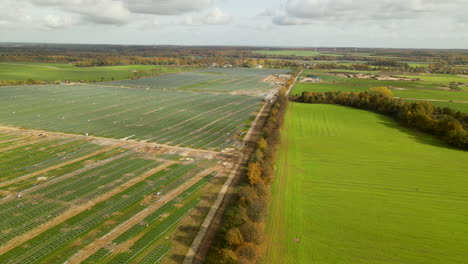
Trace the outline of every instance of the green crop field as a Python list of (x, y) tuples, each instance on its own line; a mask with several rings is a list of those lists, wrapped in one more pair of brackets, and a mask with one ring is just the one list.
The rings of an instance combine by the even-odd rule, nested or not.
[(86, 85), (50, 85), (46, 86), (26, 86), (4, 87), (0, 88), (0, 124), (68, 133), (114, 138), (128, 138), (168, 144), (213, 149), (222, 149), (233, 145), (236, 141), (237, 134), (247, 126), (249, 118), (253, 116), (260, 106), (261, 98), (253, 96), (154, 90), (121, 88), (117, 87)]
[[(468, 101), (468, 92), (456, 91), (433, 90), (411, 89), (405, 90), (392, 90), (394, 96), (402, 98), (428, 99), (441, 100)], [(318, 83), (298, 83), (294, 88), (291, 94), (295, 95), (299, 95), (306, 91), (311, 92), (320, 92), (339, 91), (362, 92), (368, 90), (373, 87), (379, 87), (377, 86), (361, 86), (349, 85)]]
[(291, 103), (288, 109), (282, 134), (282, 140), (268, 226), (268, 248), (263, 263), (402, 263), (423, 264), (432, 263), (455, 264), (464, 263), (468, 258), (468, 216), (468, 199), (466, 195), (468, 191), (468, 152), (453, 149), (434, 138), (399, 126), (389, 118), (370, 112), (332, 105), (318, 105)]
[(156, 66), (152, 65), (134, 65), (114, 66), (92, 67), (79, 67), (69, 64), (34, 63), (33, 63), (0, 62), (0, 81), (5, 81), (9, 80), (14, 81), (25, 81), (29, 79), (41, 81), (63, 81), (67, 80), (77, 82), (82, 80), (87, 81), (109, 81), (114, 80), (129, 79), (135, 76), (135, 71), (139, 71), (143, 75), (151, 75), (163, 73), (177, 72), (194, 69), (192, 68)]
[(133, 87), (143, 87), (152, 89), (167, 90), (181, 90), (207, 92), (218, 92), (223, 93), (234, 92), (255, 95), (260, 94), (272, 88), (271, 84), (262, 81), (269, 75), (283, 73), (287, 73), (289, 70), (261, 69), (244, 69), (236, 68), (232, 69), (218, 68), (213, 68), (193, 72), (189, 72), (151, 77), (141, 78), (137, 80), (127, 80), (102, 83), (107, 85)]

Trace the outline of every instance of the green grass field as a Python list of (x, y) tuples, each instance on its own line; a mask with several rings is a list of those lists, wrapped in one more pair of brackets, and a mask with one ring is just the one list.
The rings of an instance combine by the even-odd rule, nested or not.
[(445, 102), (431, 102), (434, 106), (439, 107), (443, 107), (441, 108), (447, 107), (460, 112), (468, 113), (468, 103), (463, 103)]
[(399, 126), (389, 118), (370, 112), (332, 105), (317, 105), (293, 103), (289, 106), (284, 126), (276, 179), (273, 190), (273, 198), (268, 226), (268, 247), (263, 263), (397, 263), (426, 264), (430, 263), (453, 264), (465, 263), (468, 258), (468, 218), (466, 213), (468, 209), (468, 162), (468, 152), (450, 148), (434, 138)]
[(160, 73), (177, 72), (193, 69), (193, 68), (170, 67), (150, 65), (135, 65), (115, 66), (93, 67), (79, 67), (69, 64), (34, 63), (33, 63), (0, 62), (0, 81), (4, 81), (8, 80), (15, 81), (25, 81), (29, 79), (41, 81), (62, 81), (69, 80), (75, 82), (82, 80), (87, 81), (106, 81), (126, 79), (130, 79), (135, 75), (134, 71), (141, 71), (143, 75), (152, 75)]
[[(300, 95), (305, 91), (314, 92), (345, 91), (356, 92), (361, 92), (366, 91), (373, 87), (384, 86), (391, 88), (394, 96), (409, 100), (414, 99), (443, 100), (448, 102), (432, 102), (434, 105), (444, 107), (448, 106), (456, 110), (468, 113), (466, 103), (448, 101), (468, 101), (468, 91), (444, 90), (440, 88), (449, 86), (450, 82), (462, 82), (468, 79), (455, 75), (433, 74), (407, 75), (401, 77), (424, 79), (424, 81), (396, 81), (388, 80), (382, 81), (371, 79), (348, 78), (334, 75), (326, 71), (306, 71), (302, 76), (317, 76), (321, 78), (321, 83), (297, 83), (291, 93), (293, 95)], [(334, 74), (340, 71), (333, 70)], [(363, 73), (370, 73), (368, 72), (360, 72)]]

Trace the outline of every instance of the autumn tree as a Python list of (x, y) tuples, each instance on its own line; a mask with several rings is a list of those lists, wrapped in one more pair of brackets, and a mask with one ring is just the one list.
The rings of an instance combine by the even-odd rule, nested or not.
[(232, 247), (236, 247), (240, 245), (244, 242), (242, 235), (239, 229), (234, 227), (230, 229), (226, 232), (225, 239), (228, 245)]
[(370, 89), (371, 92), (385, 97), (392, 98), (393, 96), (393, 94), (391, 90), (386, 87), (375, 87)]
[(262, 137), (261, 137), (257, 144), (257, 148), (261, 151), (264, 152), (266, 149), (268, 145), (267, 141)]
[(218, 258), (216, 262), (222, 264), (234, 264), (238, 263), (238, 257), (237, 257), (235, 252), (231, 250), (227, 249), (221, 249), (219, 255), (219, 260)]
[(257, 260), (260, 255), (260, 248), (254, 244), (252, 243), (245, 243), (239, 247), (236, 252), (237, 256), (240, 258), (245, 258), (251, 261)]
[(263, 242), (264, 238), (264, 234), (263, 232), (264, 228), (264, 224), (260, 223), (255, 223), (250, 221), (246, 221), (242, 226), (240, 226), (239, 230), (240, 230), (244, 241), (247, 242), (251, 242), (256, 244), (260, 244)]
[(262, 169), (259, 163), (257, 162), (250, 162), (248, 165), (247, 174), (249, 182), (252, 185), (254, 185), (260, 181), (261, 181), (261, 177)]

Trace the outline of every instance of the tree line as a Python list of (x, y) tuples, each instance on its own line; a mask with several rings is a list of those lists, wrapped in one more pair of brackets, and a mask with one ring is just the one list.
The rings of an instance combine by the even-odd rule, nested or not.
[(265, 231), (265, 226), (269, 205), (271, 199), (270, 188), (274, 180), (274, 168), (276, 163), (277, 153), (280, 141), (280, 131), (287, 105), (288, 100), (286, 95), (287, 87), (292, 84), (298, 73), (295, 74), (282, 89), (277, 100), (273, 105), (269, 115), (261, 132), (260, 137), (256, 144), (255, 148), (250, 155), (244, 172), (241, 176), (240, 182), (235, 192), (235, 197), (224, 213), (221, 226), (217, 233), (215, 240), (207, 256), (206, 263), (227, 264), (241, 263), (246, 264), (253, 263), (257, 263), (262, 255), (264, 249)]
[(418, 102), (406, 102), (400, 99), (394, 98), (392, 92), (386, 87), (373, 88), (369, 91), (359, 92), (346, 92), (336, 91), (323, 93), (313, 92), (303, 92), (301, 96), (290, 97), (292, 101), (316, 104), (336, 104), (361, 109), (373, 111), (391, 117), (404, 126), (416, 129), (433, 135), (445, 142), (460, 149), (468, 149), (468, 114), (467, 114), (447, 108), (434, 107), (434, 105), (429, 102), (422, 101)]

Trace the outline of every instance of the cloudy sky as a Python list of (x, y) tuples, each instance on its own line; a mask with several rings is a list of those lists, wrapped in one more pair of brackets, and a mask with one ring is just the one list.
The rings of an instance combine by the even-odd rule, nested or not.
[(0, 42), (100, 43), (113, 44), (142, 44), (211, 45), (288, 46), (315, 47), (319, 46), (342, 47), (468, 48), (468, 0), (0, 0)]

